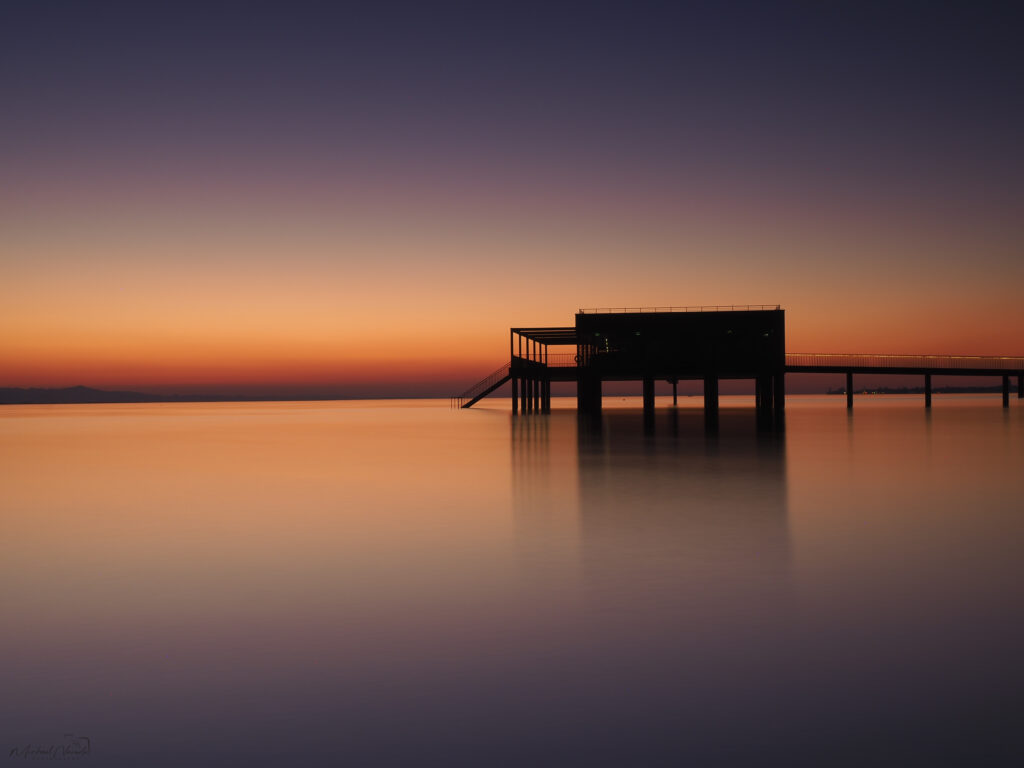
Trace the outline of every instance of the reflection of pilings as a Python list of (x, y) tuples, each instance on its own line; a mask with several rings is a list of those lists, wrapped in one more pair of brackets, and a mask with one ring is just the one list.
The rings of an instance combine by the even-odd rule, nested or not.
[(549, 435), (548, 420), (521, 419), (511, 421), (512, 455), (514, 461), (521, 461), (524, 457), (535, 456), (541, 448), (546, 454)]
[[(696, 607), (705, 617), (718, 616), (723, 605), (749, 610), (750, 601), (779, 596), (792, 585), (785, 577), (791, 567), (785, 439), (739, 440), (682, 440), (641, 438), (636, 414), (609, 409), (604, 418), (605, 434), (578, 432), (580, 553), (586, 596), (604, 606), (627, 610), (634, 600), (649, 601), (651, 594), (659, 594), (658, 606), (678, 615), (694, 616)], [(664, 614), (647, 616), (629, 611), (630, 631), (646, 631), (633, 622), (651, 620), (654, 631), (664, 631)]]
[(932, 405), (932, 389), (931, 374), (924, 374), (924, 381), (925, 407), (929, 409)]

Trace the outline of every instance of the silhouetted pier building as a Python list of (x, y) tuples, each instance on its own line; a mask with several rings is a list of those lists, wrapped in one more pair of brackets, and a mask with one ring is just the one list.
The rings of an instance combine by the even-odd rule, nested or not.
[(644, 415), (653, 416), (655, 381), (671, 382), (676, 405), (679, 381), (696, 380), (703, 382), (705, 421), (710, 431), (717, 428), (719, 405), (719, 382), (724, 379), (749, 379), (755, 383), (755, 407), (759, 429), (781, 429), (784, 425), (785, 373), (815, 373), (846, 374), (847, 408), (853, 407), (853, 378), (855, 374), (908, 374), (924, 376), (925, 407), (931, 407), (932, 375), (1001, 376), (1003, 405), (1009, 407), (1010, 377), (1016, 376), (1018, 397), (1024, 399), (1024, 357), (786, 353), (784, 311), (777, 305), (600, 309), (581, 309), (575, 316), (575, 326), (510, 328), (509, 362), (453, 400), (453, 404), (466, 409), (510, 381), (512, 413), (545, 413), (551, 410), (551, 382), (576, 382), (578, 410), (583, 414), (600, 415), (604, 382), (642, 381)]
[(600, 413), (602, 386), (605, 381), (642, 381), (644, 410), (649, 414), (654, 408), (655, 380), (669, 381), (676, 392), (679, 380), (703, 381), (706, 419), (712, 427), (718, 418), (719, 382), (723, 379), (749, 379), (755, 381), (756, 405), (760, 424), (771, 425), (784, 407), (785, 345), (785, 312), (777, 307), (746, 307), (701, 311), (662, 311), (642, 312), (582, 311), (576, 315), (578, 406), (583, 413)]

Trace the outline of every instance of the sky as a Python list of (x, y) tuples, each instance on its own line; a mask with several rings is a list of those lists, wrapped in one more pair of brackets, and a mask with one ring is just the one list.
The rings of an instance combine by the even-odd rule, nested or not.
[(0, 0), (0, 386), (90, 386), (181, 393), (362, 396), (443, 395), (459, 391), (506, 361), (509, 326), (571, 325), (580, 307), (779, 303), (786, 311), (789, 351), (1024, 355), (1024, 57), (1015, 20), (982, 3), (242, 3), (126, 3)]

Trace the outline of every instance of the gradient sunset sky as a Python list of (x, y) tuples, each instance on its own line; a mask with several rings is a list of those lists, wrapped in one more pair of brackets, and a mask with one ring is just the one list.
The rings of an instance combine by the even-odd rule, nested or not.
[(766, 303), (785, 307), (790, 351), (1024, 354), (1024, 57), (1017, 23), (980, 3), (363, 3), (174, 3), (5, 0), (0, 9), (0, 386), (89, 386), (168, 392), (369, 395), (451, 394), (506, 360), (509, 326), (568, 325), (578, 307)]

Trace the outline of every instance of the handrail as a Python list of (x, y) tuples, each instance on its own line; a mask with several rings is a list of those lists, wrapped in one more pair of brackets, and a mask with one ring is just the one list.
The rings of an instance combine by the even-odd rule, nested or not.
[(551, 367), (577, 367), (577, 357), (576, 353), (549, 353), (540, 360), (532, 360), (526, 357), (521, 357), (517, 355), (513, 355), (513, 364), (517, 361), (522, 361), (521, 364), (527, 366), (533, 365)]
[(864, 367), (883, 368), (887, 367), (900, 368), (971, 369), (1009, 370), (1014, 371), (1024, 370), (1024, 357), (1010, 356), (927, 355), (851, 353), (786, 353), (786, 362), (787, 366), (818, 366), (841, 367), (845, 365)]
[(492, 386), (503, 378), (509, 375), (510, 367), (511, 363), (506, 363), (473, 385), (464, 392), (451, 398), (451, 403), (452, 407), (461, 407), (465, 401), (471, 399), (484, 390)]
[(622, 307), (580, 308), (577, 314), (638, 313), (677, 312), (704, 312), (727, 311), (752, 311), (781, 310), (781, 304), (769, 305), (764, 304), (758, 305), (747, 304), (745, 305), (706, 305), (684, 306), (640, 307)]

